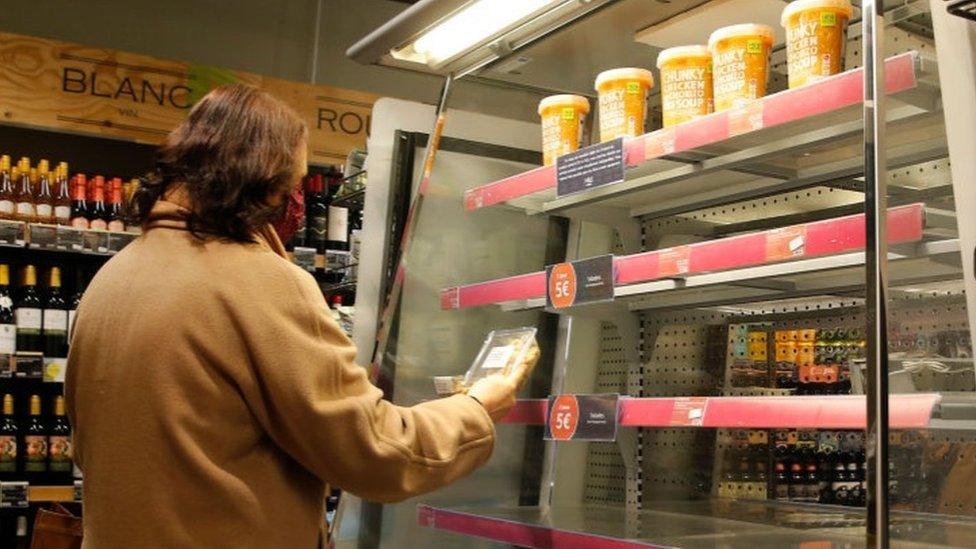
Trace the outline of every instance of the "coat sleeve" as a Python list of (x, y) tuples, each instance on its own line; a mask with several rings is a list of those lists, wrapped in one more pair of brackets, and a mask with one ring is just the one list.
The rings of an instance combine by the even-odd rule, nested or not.
[(282, 285), (272, 292), (263, 292), (262, 307), (249, 307), (250, 313), (237, 315), (250, 356), (248, 381), (240, 384), (249, 406), (274, 442), (297, 461), (325, 481), (364, 498), (381, 502), (395, 502), (436, 489), (478, 468), (490, 457), (494, 442), (494, 424), (480, 403), (463, 394), (406, 407), (396, 406), (382, 398), (382, 392), (368, 381), (366, 370), (355, 363), (356, 349), (332, 318), (320, 290), (306, 273), (289, 272), (285, 275), (294, 283), (288, 289)]

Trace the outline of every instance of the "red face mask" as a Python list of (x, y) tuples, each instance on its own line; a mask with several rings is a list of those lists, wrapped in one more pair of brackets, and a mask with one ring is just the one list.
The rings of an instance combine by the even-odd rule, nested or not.
[(304, 195), (302, 185), (298, 185), (287, 197), (286, 204), (283, 214), (280, 218), (272, 223), (276, 232), (283, 243), (287, 243), (298, 231), (301, 227), (305, 212)]

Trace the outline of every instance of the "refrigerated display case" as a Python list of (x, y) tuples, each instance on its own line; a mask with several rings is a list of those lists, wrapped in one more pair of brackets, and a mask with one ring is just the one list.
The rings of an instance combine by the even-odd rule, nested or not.
[[(407, 537), (442, 546), (469, 546), (475, 540), (529, 547), (799, 547), (974, 546), (976, 538), (976, 373), (972, 353), (976, 291), (973, 268), (976, 161), (976, 27), (941, 0), (877, 4), (870, 0), (856, 6), (846, 39), (844, 71), (789, 89), (783, 29), (776, 27), (767, 95), (742, 105), (661, 129), (660, 97), (654, 88), (644, 134), (623, 139), (621, 180), (569, 192), (565, 156), (551, 166), (500, 165), (487, 154), (437, 154), (437, 138), (429, 140), (386, 293), (376, 339), (375, 369), (403, 404), (434, 397), (431, 376), (462, 374), (488, 331), (536, 324), (543, 358), (525, 395), (497, 429), (506, 445), (476, 481), (384, 511), (386, 518), (363, 527), (382, 530), (370, 543), (393, 546)], [(435, 135), (452, 124), (451, 89), (467, 78), (544, 93), (573, 93), (595, 99), (591, 80), (605, 68), (650, 66), (663, 47), (704, 42), (717, 27), (743, 22), (778, 23), (785, 2), (732, 0), (710, 2), (576, 1), (527, 2), (504, 17), (483, 17), (484, 30), (469, 21), (469, 37), (455, 51), (428, 38), (483, 2), (420, 2), (348, 50), (356, 60), (444, 75), (445, 90), (429, 121)], [(556, 413), (552, 395), (619, 394), (614, 442), (548, 440)], [(612, 299), (556, 309), (548, 266), (611, 254)], [(600, 140), (592, 114), (585, 127), (592, 152)], [(522, 132), (510, 141), (526, 147)]]

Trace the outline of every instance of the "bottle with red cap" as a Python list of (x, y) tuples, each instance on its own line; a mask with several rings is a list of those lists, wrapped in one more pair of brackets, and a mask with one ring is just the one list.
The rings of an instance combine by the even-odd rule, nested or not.
[(88, 219), (87, 178), (85, 174), (79, 173), (73, 178), (71, 188), (72, 188), (70, 210), (70, 225), (75, 228), (83, 229), (87, 229), (91, 226)]
[(91, 202), (90, 202), (87, 216), (90, 228), (96, 230), (106, 230), (108, 227), (108, 210), (105, 200), (105, 181), (103, 176), (98, 175), (93, 178), (91, 185)]
[(123, 208), (123, 186), (121, 177), (114, 177), (110, 183), (108, 218), (108, 230), (120, 232), (124, 231)]

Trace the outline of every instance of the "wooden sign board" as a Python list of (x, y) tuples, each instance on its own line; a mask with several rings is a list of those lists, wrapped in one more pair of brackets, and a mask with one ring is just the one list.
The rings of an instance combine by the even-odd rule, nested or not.
[(0, 33), (0, 122), (97, 135), (153, 144), (159, 143), (186, 115), (192, 105), (214, 87), (229, 83), (246, 83), (265, 90), (292, 106), (307, 123), (309, 130), (309, 162), (319, 164), (337, 164), (343, 162), (349, 150), (365, 147), (372, 105), (378, 95), (328, 86), (306, 84), (214, 67), (199, 65), (15, 34)]

